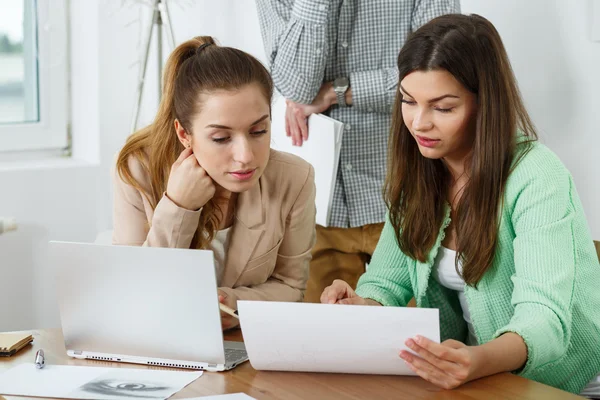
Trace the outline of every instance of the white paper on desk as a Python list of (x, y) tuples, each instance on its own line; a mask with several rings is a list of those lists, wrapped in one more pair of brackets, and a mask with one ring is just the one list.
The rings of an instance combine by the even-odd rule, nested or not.
[(7, 395), (102, 400), (113, 400), (137, 398), (160, 399), (166, 399), (183, 388), (202, 375), (202, 371), (194, 372), (187, 372), (139, 369), (104, 368), (77, 366), (47, 365), (42, 369), (37, 369), (34, 364), (22, 364), (0, 374), (0, 394)]
[(301, 371), (398, 375), (415, 375), (399, 356), (399, 350), (409, 350), (404, 344), (407, 339), (419, 334), (439, 343), (439, 309), (339, 305), (250, 301), (238, 301), (238, 308), (245, 345), (252, 366), (257, 370)]
[[(314, 166), (315, 174), (316, 196), (316, 223), (323, 226), (328, 226), (329, 217), (331, 213), (332, 200), (339, 162), (339, 156), (341, 148), (343, 132), (343, 123), (321, 114), (312, 114), (308, 120), (308, 126), (309, 138), (300, 147), (292, 145), (291, 139), (285, 136), (285, 132), (276, 129), (275, 125), (279, 126), (283, 122), (275, 117), (279, 114), (273, 111), (273, 133), (271, 147), (277, 150), (287, 152), (299, 156)], [(282, 106), (278, 103), (273, 107), (278, 109)]]
[(243, 393), (236, 393), (234, 394), (230, 394), (210, 396), (205, 396), (186, 399), (183, 400), (256, 400), (256, 399)]

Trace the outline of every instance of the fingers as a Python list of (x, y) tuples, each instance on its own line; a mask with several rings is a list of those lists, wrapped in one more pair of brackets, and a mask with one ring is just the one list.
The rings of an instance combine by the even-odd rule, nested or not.
[[(289, 105), (286, 107), (285, 118), (285, 128), (286, 136), (289, 137), (291, 136), (291, 129), (289, 121), (290, 116), (292, 111)], [(286, 100), (286, 104), (288, 104), (289, 104), (288, 100)]]
[(299, 109), (294, 103), (288, 101), (287, 103), (288, 105), (286, 111), (286, 123), (289, 128), (291, 139), (292, 137), (292, 144), (295, 146), (302, 146), (302, 136), (301, 129), (298, 123), (298, 119), (296, 114)]
[(407, 365), (411, 370), (424, 379), (444, 389), (454, 389), (464, 382), (446, 374), (438, 368), (420, 357), (415, 356), (405, 351), (403, 351), (401, 356), (405, 361)]
[(299, 125), (294, 111), (292, 111), (290, 115), (290, 119), (289, 119), (292, 142), (294, 146), (302, 146), (303, 142), (302, 141), (302, 137)]
[[(442, 342), (442, 344), (434, 342), (424, 337), (418, 335), (413, 339), (407, 340), (407, 346), (410, 341), (416, 346), (425, 350), (439, 359), (462, 364), (468, 363), (466, 356), (456, 348), (451, 347)], [(463, 343), (461, 347), (466, 347)], [(419, 354), (415, 349), (412, 349)]]
[(193, 154), (193, 152), (191, 148), (185, 148), (180, 154), (176, 161), (175, 161), (174, 165), (178, 165), (180, 164), (192, 154)]
[(340, 300), (348, 297), (348, 289), (351, 290), (349, 285), (345, 281), (339, 280), (335, 280), (332, 284), (324, 290), (321, 296), (321, 303), (328, 304), (335, 304)]
[(364, 299), (361, 297), (356, 296), (354, 297), (342, 299), (337, 301), (337, 304), (354, 305), (364, 305), (365, 303)]
[(221, 314), (221, 318), (222, 330), (225, 330), (230, 329), (238, 325), (239, 321), (236, 319), (226, 314), (222, 313)]
[(299, 108), (295, 108), (294, 113), (296, 118), (297, 124), (301, 138), (301, 141), (305, 141), (308, 140), (308, 132), (307, 119), (303, 111)]
[[(462, 380), (467, 379), (467, 370), (464, 365), (449, 361), (445, 358), (437, 356), (415, 343), (413, 339), (408, 339), (406, 342), (407, 347), (411, 349), (427, 362), (455, 378)], [(401, 357), (405, 353), (411, 354), (403, 350)], [(448, 349), (450, 351), (456, 351), (453, 349)]]
[(443, 342), (440, 344), (447, 346), (451, 348), (456, 349), (464, 348), (465, 346), (465, 344), (459, 341), (452, 339), (448, 339)]

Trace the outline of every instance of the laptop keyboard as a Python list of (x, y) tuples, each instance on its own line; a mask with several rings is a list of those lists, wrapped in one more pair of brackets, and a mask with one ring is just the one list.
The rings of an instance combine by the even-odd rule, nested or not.
[(246, 351), (241, 349), (225, 348), (225, 357), (226, 363), (237, 362), (243, 360), (247, 358), (247, 353)]

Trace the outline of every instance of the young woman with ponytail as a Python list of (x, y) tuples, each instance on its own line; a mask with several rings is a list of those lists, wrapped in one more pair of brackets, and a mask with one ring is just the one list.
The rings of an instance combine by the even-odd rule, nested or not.
[[(302, 301), (315, 237), (315, 192), (313, 168), (300, 158), (270, 149), (271, 100), (273, 93), (273, 84), (269, 73), (259, 61), (241, 50), (217, 45), (212, 37), (197, 37), (178, 46), (169, 57), (163, 79), (163, 95), (154, 123), (131, 135), (118, 155), (114, 177), (115, 190), (113, 243), (124, 245), (214, 250), (220, 301), (235, 309), (237, 300)], [(223, 329), (237, 325), (237, 320), (222, 314)]]

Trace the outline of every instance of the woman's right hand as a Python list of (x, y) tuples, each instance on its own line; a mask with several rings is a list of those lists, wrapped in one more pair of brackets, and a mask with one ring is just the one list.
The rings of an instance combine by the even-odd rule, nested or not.
[(321, 303), (328, 304), (339, 304), (362, 305), (379, 305), (379, 303), (369, 299), (365, 299), (357, 295), (350, 285), (344, 281), (337, 279), (323, 291), (320, 299)]
[(167, 196), (179, 207), (194, 211), (201, 208), (214, 196), (216, 188), (212, 179), (199, 164), (191, 149), (185, 148), (180, 155), (171, 168), (167, 186)]

